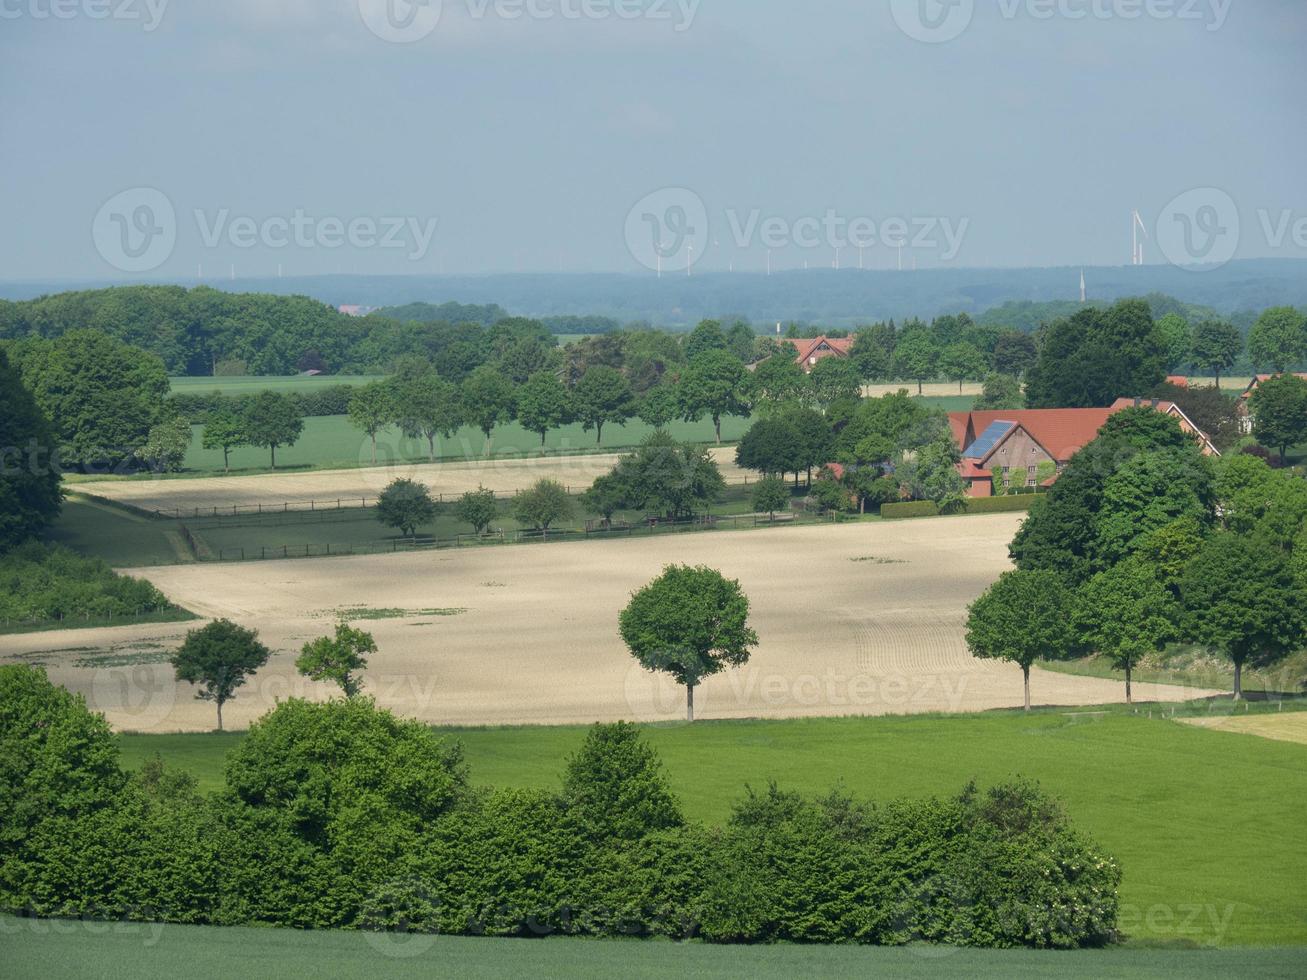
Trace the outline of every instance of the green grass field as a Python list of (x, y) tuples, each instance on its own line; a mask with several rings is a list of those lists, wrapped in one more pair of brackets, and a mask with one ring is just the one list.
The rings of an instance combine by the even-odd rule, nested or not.
[[(302, 437), (294, 446), (280, 448), (277, 453), (278, 469), (337, 469), (371, 465), (371, 439), (351, 425), (345, 416), (307, 417)], [(585, 432), (580, 424), (567, 426), (550, 432), (544, 449), (550, 453), (563, 454), (628, 448), (639, 444), (653, 429), (635, 420), (625, 425), (606, 425), (602, 443), (597, 443), (594, 431)], [(387, 429), (378, 435), (377, 462), (428, 461), (428, 449), (425, 440), (406, 439), (397, 429)], [(516, 457), (541, 453), (540, 437), (514, 424), (496, 428), (490, 452), (495, 458)], [(479, 430), (465, 426), (450, 439), (438, 441), (437, 460), (477, 459), (486, 457), (485, 438)], [(183, 464), (190, 473), (222, 473), (222, 452), (202, 449), (202, 426), (195, 426), (193, 442)], [(269, 451), (246, 447), (231, 452), (232, 471), (257, 471), (269, 468)], [(710, 444), (716, 438), (710, 420), (693, 423), (674, 423), (668, 430), (679, 440)], [(723, 420), (723, 440), (737, 441), (749, 428), (750, 420), (730, 417)]]
[(286, 980), (333, 978), (496, 978), (512, 976), (552, 978), (665, 977), (723, 978), (884, 977), (929, 980), (939, 977), (1015, 980), (1054, 977), (1090, 980), (1143, 977), (1171, 980), (1198, 978), (1257, 980), (1302, 976), (1303, 949), (1165, 950), (1118, 949), (1068, 952), (910, 948), (768, 946), (759, 947), (711, 946), (696, 943), (599, 941), (579, 939), (513, 940), (163, 925), (0, 919), (1, 975), (17, 978), (130, 976), (139, 980), (176, 980), (181, 977), (277, 977)]
[(174, 394), (205, 395), (216, 393), (228, 396), (255, 394), (265, 391), (286, 393), (297, 392), (302, 393), (342, 385), (356, 386), (379, 380), (379, 376), (322, 375), (311, 377), (298, 376), (284, 377), (242, 376), (220, 377), (170, 377), (171, 388)]
[[(689, 817), (711, 822), (723, 821), (747, 784), (760, 787), (773, 778), (783, 787), (818, 793), (840, 784), (870, 800), (957, 793), (972, 777), (986, 785), (1020, 774), (1035, 779), (1064, 802), (1076, 825), (1094, 836), (1123, 862), (1122, 925), (1132, 943), (1258, 946), (1307, 945), (1307, 746), (1199, 728), (1156, 717), (1112, 706), (1100, 710), (998, 712), (975, 715), (699, 723), (645, 728)], [(581, 744), (584, 728), (450, 730), (465, 746), (475, 782), (484, 785), (557, 788), (564, 761)], [(223, 758), (241, 735), (126, 735), (121, 736), (124, 765), (135, 767), (154, 754), (195, 774), (206, 790), (221, 787)], [(1205, 704), (1180, 711), (1208, 715)]]

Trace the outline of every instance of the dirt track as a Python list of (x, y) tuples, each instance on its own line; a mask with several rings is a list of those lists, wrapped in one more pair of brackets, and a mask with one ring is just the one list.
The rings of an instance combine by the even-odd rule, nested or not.
[[(570, 723), (612, 719), (659, 720), (683, 717), (684, 691), (636, 667), (617, 637), (616, 618), (629, 594), (671, 562), (708, 563), (739, 579), (750, 597), (761, 642), (749, 666), (708, 681), (696, 697), (700, 718), (811, 716), (973, 710), (1020, 705), (1020, 671), (1013, 666), (975, 661), (964, 649), (965, 606), (1007, 567), (1006, 546), (1020, 519), (1015, 514), (892, 523), (692, 534), (626, 540), (302, 561), (165, 567), (142, 572), (175, 601), (203, 615), (227, 617), (259, 630), (276, 655), (225, 710), (228, 727), (243, 727), (288, 694), (325, 698), (331, 691), (296, 676), (292, 660), (303, 641), (329, 631), (337, 609), (467, 610), (451, 614), (422, 613), (355, 624), (374, 632), (381, 648), (367, 671), (367, 687), (383, 705), (430, 722), (468, 724)], [(0, 637), (0, 659), (44, 660), (53, 680), (81, 693), (117, 727), (134, 730), (207, 730), (215, 724), (212, 705), (193, 700), (193, 688), (175, 685), (167, 663), (132, 663), (160, 657), (179, 642), (186, 626), (169, 625)], [(1118, 701), (1124, 694), (1119, 682), (1035, 671), (1032, 690), (1037, 703), (1071, 705)], [(1139, 698), (1169, 700), (1206, 694), (1181, 688), (1136, 685)], [(78, 668), (88, 649), (114, 645), (122, 662)]]
[[(597, 477), (611, 471), (620, 454), (585, 455), (426, 464), (404, 463), (383, 467), (182, 479), (83, 482), (72, 487), (75, 491), (152, 510), (247, 507), (318, 502), (357, 504), (363, 497), (373, 501), (393, 479), (406, 478), (426, 483), (435, 494), (459, 494), (483, 486), (504, 494), (527, 488), (543, 477), (554, 478), (578, 492), (589, 487)], [(712, 450), (724, 477), (734, 482), (748, 475), (734, 464), (735, 447), (723, 447)]]

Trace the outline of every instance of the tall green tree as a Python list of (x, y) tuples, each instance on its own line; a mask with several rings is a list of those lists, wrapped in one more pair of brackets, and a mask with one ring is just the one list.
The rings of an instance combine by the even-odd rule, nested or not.
[(361, 679), (358, 675), (366, 668), (368, 655), (375, 654), (379, 648), (372, 634), (354, 628), (344, 621), (337, 624), (333, 636), (321, 637), (305, 643), (295, 664), (299, 673), (316, 681), (327, 681), (337, 684), (347, 698), (353, 698), (361, 692)]
[(136, 451), (147, 443), (150, 430), (167, 417), (168, 380), (163, 363), (157, 356), (113, 338), (98, 330), (74, 330), (53, 340), (28, 341), (15, 346), (11, 352), (24, 384), (45, 416), (52, 422), (61, 446), (61, 464), (93, 470), (129, 468), (137, 462)]
[(803, 403), (811, 392), (811, 385), (808, 377), (794, 359), (793, 348), (787, 347), (783, 351), (759, 363), (747, 379), (747, 397), (756, 416), (764, 417), (777, 414), (791, 406)]
[(461, 388), (461, 407), (464, 420), (478, 428), (485, 437), (485, 453), (490, 454), (491, 438), (495, 426), (513, 419), (515, 390), (510, 380), (492, 366), (482, 365), (474, 370), (464, 381)]
[(1156, 322), (1158, 331), (1163, 339), (1164, 347), (1165, 367), (1168, 372), (1175, 372), (1189, 362), (1193, 349), (1193, 333), (1187, 320), (1177, 313), (1172, 312), (1160, 317)]
[(1307, 358), (1307, 317), (1294, 308), (1285, 306), (1267, 309), (1262, 313), (1249, 334), (1247, 345), (1248, 353), (1255, 367), (1260, 370), (1269, 370), (1279, 373), (1288, 370)]
[(533, 375), (517, 390), (517, 419), (524, 429), (539, 435), (541, 447), (545, 446), (547, 433), (569, 421), (572, 409), (570, 392), (554, 372), (539, 372)]
[(393, 386), (384, 381), (374, 381), (355, 389), (347, 404), (347, 416), (351, 424), (369, 437), (371, 442), (371, 464), (376, 465), (376, 452), (377, 434), (396, 420), (398, 413)]
[(1234, 365), (1244, 347), (1243, 339), (1238, 329), (1231, 323), (1217, 320), (1204, 320), (1193, 329), (1191, 359), (1195, 367), (1214, 376), (1216, 387), (1219, 391), (1221, 375)]
[(1260, 443), (1278, 448), (1282, 457), (1287, 455), (1290, 447), (1307, 441), (1307, 380), (1286, 374), (1270, 378), (1258, 385), (1249, 401), (1254, 423), (1254, 433)]
[(297, 442), (303, 431), (304, 422), (296, 405), (288, 396), (278, 392), (264, 391), (255, 396), (247, 403), (244, 414), (245, 433), (250, 445), (270, 449), (271, 468), (276, 469), (276, 450), (281, 447), (290, 446)]
[(1124, 671), (1127, 703), (1133, 703), (1132, 678), (1133, 669), (1144, 657), (1161, 652), (1169, 642), (1180, 638), (1181, 611), (1172, 594), (1145, 562), (1134, 558), (1093, 576), (1080, 591), (1075, 623), (1085, 643), (1093, 650), (1109, 658), (1115, 668)]
[(230, 472), (229, 459), (231, 450), (249, 444), (246, 422), (241, 412), (231, 405), (224, 405), (210, 413), (205, 422), (202, 435), (202, 447), (207, 450), (221, 449), (224, 460), (224, 473)]
[(1065, 320), (1059, 320), (1043, 332), (1037, 361), (1028, 374), (1026, 390), (1028, 405), (1033, 408), (1105, 407), (1117, 399), (1147, 393), (1166, 378), (1166, 341), (1154, 322), (1148, 303), (1142, 300), (1124, 300), (1109, 308), (1087, 307)]
[(613, 368), (600, 366), (590, 368), (579, 380), (573, 392), (573, 405), (576, 416), (582, 423), (585, 431), (595, 430), (597, 434), (596, 444), (602, 443), (602, 431), (605, 424), (609, 422), (621, 424), (630, 419), (636, 411), (636, 403), (629, 384), (621, 372)]
[(1245, 665), (1268, 666), (1307, 645), (1307, 585), (1295, 573), (1284, 553), (1255, 543), (1251, 538), (1226, 532), (1214, 535), (1184, 572), (1179, 583), (1179, 591), (1186, 614), (1187, 632), (1192, 641), (1225, 654), (1235, 666), (1233, 696), (1237, 701), (1243, 697), (1242, 677)]
[(687, 689), (687, 721), (694, 722), (694, 691), (704, 679), (731, 667), (745, 665), (758, 641), (757, 633), (748, 625), (750, 605), (737, 580), (726, 579), (720, 572), (706, 567), (667, 566), (661, 576), (634, 594), (619, 619), (619, 631), (629, 650), (645, 669), (668, 673)]
[(749, 410), (745, 392), (746, 372), (742, 363), (727, 350), (710, 349), (692, 358), (681, 380), (679, 391), (686, 421), (697, 421), (706, 415), (712, 419), (717, 443), (721, 443), (721, 421), (724, 416), (746, 416)]
[[(1186, 453), (1191, 461), (1200, 455), (1192, 439), (1181, 429), (1177, 420), (1148, 407), (1128, 408), (1109, 417), (1098, 437), (1075, 454), (1048, 494), (1036, 501), (1009, 548), (1018, 568), (1055, 570), (1076, 587), (1109, 564), (1099, 552), (1102, 539), (1100, 520), (1108, 480), (1131, 459), (1140, 453), (1166, 451)], [(1206, 471), (1201, 462), (1184, 468), (1184, 474), (1200, 478)], [(1211, 490), (1200, 485), (1196, 491), (1201, 499), (1210, 499)], [(1121, 513), (1125, 511), (1125, 494), (1121, 497)]]
[(189, 420), (179, 415), (164, 418), (151, 427), (144, 444), (135, 451), (134, 455), (145, 467), (156, 473), (177, 472), (182, 469), (185, 457), (193, 438), (193, 431)]
[(855, 401), (862, 396), (862, 380), (856, 364), (850, 358), (834, 357), (827, 357), (819, 360), (812, 370), (809, 380), (813, 401), (823, 413), (840, 401)]
[(214, 702), (217, 709), (218, 730), (223, 731), (222, 713), (224, 705), (234, 698), (236, 692), (246, 681), (248, 677), (266, 664), (272, 652), (259, 641), (255, 631), (243, 628), (225, 619), (219, 619), (188, 633), (183, 643), (171, 659), (178, 680), (199, 686), (196, 699)]
[(760, 419), (752, 425), (742, 438), (736, 449), (736, 462), (738, 466), (755, 471), (765, 477), (799, 472), (803, 467), (803, 453), (798, 432), (787, 419)]
[(679, 397), (673, 384), (665, 382), (649, 389), (638, 401), (636, 415), (642, 422), (658, 431), (663, 431), (679, 414)]
[(703, 320), (686, 336), (685, 345), (685, 353), (688, 360), (692, 360), (709, 351), (726, 351), (729, 346), (726, 335), (723, 331), (720, 322), (716, 320)]
[(0, 348), (0, 553), (40, 533), (59, 516), (63, 497), (56, 444), (52, 427)]
[(1193, 449), (1187, 447), (1143, 452), (1126, 459), (1106, 481), (1097, 518), (1098, 538), (1095, 549), (1099, 565), (1105, 567), (1119, 562), (1136, 553), (1149, 534), (1180, 520), (1190, 519), (1203, 528), (1211, 527), (1214, 519), (1214, 496), (1211, 471), (1206, 459)]
[(979, 381), (984, 377), (989, 369), (989, 360), (977, 349), (966, 341), (951, 344), (941, 351), (938, 363), (938, 370), (945, 378), (958, 383), (960, 394), (964, 381)]
[(967, 643), (972, 655), (982, 659), (1007, 660), (1021, 667), (1023, 674), (1025, 711), (1031, 711), (1030, 671), (1037, 660), (1059, 660), (1068, 656), (1075, 646), (1071, 623), (1074, 596), (1066, 588), (1060, 576), (1050, 571), (1017, 571), (1005, 572), (990, 589), (970, 606), (967, 628)]
[(904, 333), (898, 340), (894, 351), (893, 370), (896, 377), (916, 381), (918, 385), (918, 395), (922, 394), (924, 381), (936, 376), (939, 349), (926, 330), (914, 330)]
[(1028, 334), (1009, 330), (1000, 333), (996, 340), (993, 354), (995, 372), (1018, 377), (1023, 377), (1026, 373), (1037, 362), (1037, 345), (1034, 337)]
[(789, 491), (784, 480), (778, 477), (765, 477), (754, 485), (751, 496), (751, 505), (756, 513), (768, 513), (769, 519), (774, 519), (775, 513), (789, 508), (791, 499)]
[(394, 380), (392, 397), (394, 401), (396, 421), (405, 435), (410, 438), (423, 438), (428, 442), (429, 459), (434, 462), (436, 458), (436, 438), (450, 439), (463, 423), (458, 387), (441, 377), (433, 370), (429, 369), (408, 377), (400, 376)]

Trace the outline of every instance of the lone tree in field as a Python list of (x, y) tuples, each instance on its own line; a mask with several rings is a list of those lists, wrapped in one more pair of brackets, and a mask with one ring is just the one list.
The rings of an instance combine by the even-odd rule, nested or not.
[(423, 484), (407, 479), (397, 479), (388, 485), (382, 492), (378, 500), (377, 509), (378, 520), (386, 526), (400, 530), (405, 537), (414, 537), (417, 528), (432, 521), (436, 513), (436, 506), (427, 487)]
[(541, 479), (532, 488), (520, 492), (515, 496), (513, 504), (514, 515), (522, 524), (547, 534), (553, 524), (571, 516), (573, 512), (573, 502), (562, 484), (550, 479)]
[(271, 469), (276, 469), (276, 450), (281, 447), (293, 445), (303, 432), (304, 422), (295, 405), (287, 395), (275, 392), (265, 391), (253, 397), (245, 411), (245, 434), (250, 445), (270, 450)]
[(484, 534), (496, 517), (498, 510), (494, 492), (481, 486), (477, 490), (465, 492), (455, 505), (454, 512), (458, 519), (472, 526), (478, 536)]
[(485, 436), (485, 453), (489, 454), (494, 426), (512, 420), (515, 403), (515, 390), (511, 381), (490, 365), (482, 365), (474, 370), (464, 381), (460, 390), (461, 414), (465, 421), (476, 426)]
[(791, 498), (789, 489), (784, 480), (779, 477), (766, 477), (758, 482), (753, 489), (751, 498), (753, 509), (758, 513), (768, 513), (769, 520), (773, 520), (777, 511), (788, 510)]
[(620, 617), (620, 633), (632, 655), (648, 670), (668, 673), (687, 689), (687, 721), (694, 721), (694, 690), (703, 679), (747, 662), (759, 636), (748, 624), (749, 602), (736, 580), (728, 580), (717, 571), (706, 567), (668, 566), (660, 577), (634, 594)]
[(1130, 559), (1094, 576), (1080, 591), (1075, 622), (1086, 645), (1111, 659), (1114, 668), (1124, 671), (1127, 703), (1132, 703), (1132, 670), (1143, 657), (1162, 651), (1168, 642), (1178, 639), (1180, 634), (1177, 625), (1183, 612), (1149, 565), (1138, 559)]
[(1063, 659), (1073, 648), (1074, 640), (1071, 626), (1072, 598), (1058, 574), (1050, 571), (1011, 571), (1006, 573), (983, 595), (970, 606), (966, 641), (972, 654), (981, 659), (1007, 660), (1021, 667), (1024, 681), (1024, 705), (1026, 712), (1031, 709), (1030, 673), (1032, 665), (1039, 659)]
[(367, 655), (376, 653), (378, 648), (372, 634), (352, 628), (346, 621), (336, 625), (334, 637), (321, 637), (305, 644), (296, 662), (298, 672), (316, 681), (328, 681), (338, 684), (347, 698), (355, 697), (361, 691), (361, 680), (358, 675), (367, 667)]
[(223, 730), (222, 713), (224, 704), (233, 699), (238, 688), (244, 684), (248, 676), (266, 664), (272, 652), (259, 641), (255, 631), (243, 628), (223, 618), (188, 633), (184, 642), (171, 659), (178, 680), (198, 685), (197, 699), (214, 702), (216, 706), (219, 732)]
[(1180, 577), (1180, 597), (1187, 614), (1188, 632), (1195, 643), (1223, 652), (1235, 665), (1233, 696), (1236, 701), (1243, 697), (1242, 676), (1245, 664), (1268, 666), (1307, 644), (1307, 587), (1294, 573), (1284, 553), (1239, 535), (1224, 532), (1210, 539)]

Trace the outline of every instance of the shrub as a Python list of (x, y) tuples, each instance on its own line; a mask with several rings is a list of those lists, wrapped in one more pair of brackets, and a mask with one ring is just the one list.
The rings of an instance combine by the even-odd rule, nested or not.
[(928, 501), (913, 501), (883, 504), (880, 509), (881, 516), (887, 519), (898, 519), (939, 516), (939, 508), (934, 502)]

